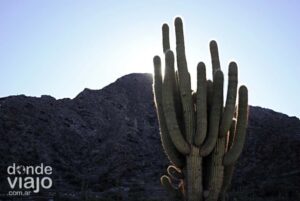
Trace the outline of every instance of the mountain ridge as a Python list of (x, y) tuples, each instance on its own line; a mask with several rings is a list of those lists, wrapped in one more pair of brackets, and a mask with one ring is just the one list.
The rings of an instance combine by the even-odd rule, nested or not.
[[(99, 89), (93, 89), (86, 87), (73, 98), (67, 97), (59, 98), (55, 98), (54, 96), (47, 94), (43, 94), (39, 96), (30, 96), (23, 94), (15, 95), (11, 95), (3, 97), (0, 97), (0, 101), (2, 99), (13, 97), (15, 97), (22, 96), (32, 98), (51, 98), (57, 100), (72, 100), (74, 99), (82, 93), (83, 93), (86, 91), (92, 91), (96, 92), (101, 90), (112, 85), (117, 82), (127, 77), (138, 75), (152, 76), (152, 74), (150, 73), (129, 73), (119, 78), (105, 86)], [(300, 117), (294, 115), (290, 115), (280, 111), (273, 110), (273, 109), (257, 105), (249, 105), (252, 107), (264, 109), (269, 111), (285, 115), (288, 117), (292, 118), (296, 118), (300, 121)]]

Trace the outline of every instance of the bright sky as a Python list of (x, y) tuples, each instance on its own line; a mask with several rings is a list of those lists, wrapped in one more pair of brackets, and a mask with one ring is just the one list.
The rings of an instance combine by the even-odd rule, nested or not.
[(48, 94), (57, 98), (74, 97), (85, 88), (100, 89), (123, 75), (135, 72), (153, 72), (152, 61), (153, 56), (157, 54), (162, 55), (161, 38), (161, 25), (165, 22), (169, 23), (171, 30), (172, 48), (174, 48), (174, 33), (173, 20), (175, 16), (182, 16), (184, 20), (186, 51), (189, 67), (192, 77), (193, 87), (196, 82), (195, 68), (199, 61), (204, 61), (209, 68), (209, 77), (211, 68), (208, 44), (211, 39), (217, 40), (219, 47), (221, 63), (226, 75), (229, 61), (234, 60), (239, 64), (239, 82), (249, 87), (250, 104), (265, 107), (294, 116), (300, 117), (300, 17), (300, 4), (298, 0), (282, 1), (263, 1), (259, 0), (247, 1), (213, 1), (153, 0), (149, 1), (91, 0), (50, 0), (46, 1), (34, 0), (1, 0), (0, 5), (0, 97), (23, 94), (30, 96), (39, 96), (43, 94)]

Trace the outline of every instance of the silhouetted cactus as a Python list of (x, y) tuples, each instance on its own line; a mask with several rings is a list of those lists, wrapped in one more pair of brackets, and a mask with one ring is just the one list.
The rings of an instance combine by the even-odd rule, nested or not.
[(197, 90), (194, 94), (191, 89), (191, 82), (186, 61), (182, 20), (179, 18), (175, 18), (177, 71), (175, 70), (174, 63), (174, 53), (170, 50), (169, 37), (169, 28), (167, 24), (162, 25), (163, 46), (163, 50), (165, 54), (165, 74), (163, 80), (161, 70), (161, 61), (158, 56), (154, 56), (154, 91), (162, 144), (169, 159), (174, 166), (169, 166), (168, 171), (169, 176), (165, 175), (161, 177), (161, 183), (174, 195), (174, 199), (181, 199), (189, 201), (200, 201), (204, 200), (211, 201), (224, 200), (232, 176), (234, 164), (241, 153), (244, 144), (246, 131), (248, 111), (248, 98), (247, 89), (244, 85), (239, 88), (239, 102), (236, 108), (236, 103), (238, 80), (237, 73), (237, 66), (235, 62), (230, 62), (228, 75), (229, 79), (225, 107), (223, 107), (223, 89), (224, 77), (220, 67), (217, 43), (214, 41), (210, 41), (210, 48), (212, 60), (213, 77), (213, 81), (207, 80), (206, 75), (206, 68), (204, 63), (200, 62), (197, 67)]

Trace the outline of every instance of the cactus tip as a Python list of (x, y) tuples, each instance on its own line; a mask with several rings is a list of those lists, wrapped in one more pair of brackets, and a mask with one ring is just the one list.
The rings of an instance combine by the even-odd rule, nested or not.
[(216, 47), (217, 46), (217, 42), (215, 40), (211, 40), (210, 43), (210, 47)]
[(166, 58), (173, 59), (174, 59), (174, 55), (172, 50), (167, 50), (165, 54)]
[(240, 86), (239, 93), (240, 96), (243, 96), (248, 94), (248, 90), (246, 86), (245, 85), (241, 85), (243, 86)]
[(183, 23), (181, 17), (176, 17), (175, 20), (175, 26), (180, 25), (182, 26)]
[(154, 55), (153, 61), (155, 65), (159, 65), (161, 62), (160, 57), (156, 55), (155, 57)]
[(228, 74), (230, 75), (234, 75), (232, 74), (237, 75), (238, 73), (238, 68), (236, 62), (232, 61), (229, 63), (229, 67)]
[(169, 29), (169, 27), (167, 23), (163, 23), (162, 28), (163, 31), (168, 31)]
[(199, 62), (197, 66), (197, 70), (200, 72), (204, 72), (203, 71), (205, 72), (206, 68), (204, 62)]

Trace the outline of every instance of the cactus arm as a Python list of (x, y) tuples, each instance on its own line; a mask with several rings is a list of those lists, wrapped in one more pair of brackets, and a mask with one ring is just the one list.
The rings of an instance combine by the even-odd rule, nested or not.
[[(174, 95), (175, 107), (177, 117), (180, 109), (180, 103), (179, 98), (180, 100), (180, 95), (178, 89), (178, 81), (176, 76), (173, 72), (171, 78), (172, 81), (172, 83), (174, 90)], [(166, 55), (166, 53), (169, 49), (170, 50), (169, 33), (169, 26), (167, 24), (163, 24), (162, 28), (162, 32), (163, 50)]]
[[(197, 92), (192, 91), (192, 100), (193, 108), (194, 118), (195, 116), (194, 121), (194, 125), (197, 125), (197, 117), (196, 119), (197, 113), (197, 106), (196, 108), (197, 100)], [(194, 143), (192, 144), (195, 144), (195, 140), (194, 138), (193, 141)], [(195, 134), (196, 135), (195, 133), (194, 137), (195, 139)], [(195, 129), (196, 131), (196, 128)]]
[(209, 122), (208, 135), (201, 148), (200, 152), (201, 156), (206, 156), (211, 153), (211, 152), (215, 146), (218, 137), (219, 129), (219, 125), (221, 112), (223, 105), (223, 80), (224, 82), (223, 74), (221, 70), (219, 70), (214, 74), (213, 93), (213, 101), (210, 112), (209, 117)]
[(229, 151), (233, 144), (233, 143), (235, 136), (236, 123), (236, 119), (234, 119), (236, 118), (232, 119), (231, 128), (230, 126), (230, 131), (228, 133), (227, 137), (227, 141), (226, 145), (227, 144), (226, 148), (226, 152)]
[(174, 105), (174, 97), (173, 99), (174, 93), (172, 83), (172, 78), (175, 74), (174, 69), (174, 56), (172, 51), (168, 50), (165, 56), (166, 58), (165, 76), (162, 89), (163, 95), (162, 101), (163, 103), (163, 108), (167, 125), (168, 130), (173, 143), (179, 152), (186, 155), (190, 152), (190, 149), (181, 132), (177, 121), (176, 116)]
[(237, 119), (236, 132), (234, 142), (230, 150), (226, 153), (224, 157), (223, 164), (226, 166), (232, 164), (237, 160), (241, 153), (244, 145), (246, 134), (247, 123), (248, 117), (248, 91), (246, 87), (247, 86), (241, 86), (239, 89), (239, 97), (238, 114)]
[[(179, 84), (178, 76), (178, 72), (176, 70), (176, 72), (174, 80), (172, 75), (172, 82), (174, 86), (175, 90), (174, 91), (174, 96), (176, 115), (178, 121), (182, 133), (184, 131), (183, 127), (185, 126), (181, 123), (183, 119), (182, 118), (182, 108), (180, 95)], [(166, 53), (170, 48), (169, 31), (169, 27), (165, 22), (162, 26), (162, 36), (163, 52)]]
[[(176, 72), (175, 76), (172, 75), (172, 83), (174, 87), (174, 94), (175, 108), (177, 120), (180, 122), (182, 121), (181, 117), (182, 113), (181, 103), (180, 96), (179, 85), (177, 71)], [(168, 49), (169, 51), (170, 49), (169, 32), (169, 27), (165, 22), (162, 27), (162, 36), (163, 52), (166, 53)], [(183, 131), (183, 125), (181, 125), (179, 124), (181, 131), (182, 133)]]
[[(162, 28), (162, 32), (163, 50), (165, 54), (166, 54), (168, 50), (170, 50), (169, 33), (169, 26), (167, 24), (163, 24)], [(172, 84), (174, 89), (173, 90), (174, 94), (176, 114), (179, 106), (178, 96), (179, 96), (177, 79), (175, 73), (172, 72), (171, 78)]]
[(217, 42), (213, 40), (210, 43), (210, 48), (211, 58), (213, 73), (213, 77), (214, 75), (217, 70), (221, 70), (219, 58), (219, 56)]
[[(224, 168), (223, 163), (222, 163), (225, 152), (226, 144), (226, 138), (224, 137), (218, 137), (219, 133), (219, 126), (218, 128), (221, 119), (219, 118), (222, 116), (223, 104), (223, 81), (222, 79), (222, 84), (219, 89), (213, 90), (216, 91), (220, 91), (219, 94), (218, 98), (219, 104), (218, 102), (218, 107), (212, 108), (212, 113), (215, 108), (215, 112), (219, 117), (218, 121), (217, 119), (218, 124), (216, 124), (214, 128), (218, 134), (217, 133), (217, 138), (216, 143), (213, 149), (211, 156), (210, 166), (211, 170), (209, 171), (208, 186), (209, 193), (207, 199), (206, 197), (206, 201), (215, 201), (217, 200), (223, 184)], [(216, 73), (221, 71), (222, 70), (217, 70)], [(215, 81), (216, 83), (216, 79), (214, 79)], [(213, 115), (215, 114), (210, 114)]]
[(176, 69), (175, 76), (176, 83), (175, 98), (174, 96), (175, 102), (175, 106), (177, 118), (180, 129), (183, 134), (184, 134), (184, 127), (183, 112), (181, 99), (180, 95), (179, 80), (178, 76), (178, 72)]
[(227, 96), (226, 101), (225, 108), (223, 113), (221, 122), (220, 127), (220, 131), (219, 135), (222, 137), (226, 136), (227, 133), (230, 128), (231, 122), (232, 124), (232, 119), (234, 114), (236, 98), (237, 94), (237, 86), (238, 82), (237, 73), (238, 75), (237, 65), (235, 62), (231, 62), (229, 65), (228, 80), (229, 78), (228, 85)]
[[(186, 161), (186, 167), (188, 171), (186, 172), (187, 176), (186, 180), (187, 182), (187, 196), (189, 201), (202, 201), (203, 199), (203, 187), (202, 158), (199, 154), (199, 146), (197, 146), (191, 145), (191, 153), (187, 156)], [(197, 110), (197, 106), (196, 108), (197, 102), (197, 92), (193, 92), (192, 94), (193, 100), (194, 111), (196, 114)], [(206, 90), (206, 77), (204, 80), (204, 86)], [(195, 125), (197, 125), (196, 118), (195, 120)]]
[(162, 29), (163, 48), (163, 52), (166, 53), (166, 51), (170, 49), (169, 34), (169, 26), (167, 24), (163, 24)]
[(176, 42), (177, 62), (178, 68), (179, 82), (181, 97), (181, 102), (182, 102), (184, 118), (185, 132), (186, 139), (189, 144), (192, 144), (193, 139), (195, 130), (194, 123), (195, 125), (194, 118), (194, 113), (192, 100), (191, 87), (191, 82), (187, 67), (184, 42), (183, 27), (182, 21), (180, 18), (176, 18), (175, 21)]
[[(210, 111), (212, 104), (213, 100), (212, 102), (213, 98), (213, 84), (212, 80), (207, 80), (207, 114), (211, 113), (210, 112)], [(210, 116), (206, 117), (209, 118), (209, 117)]]
[(207, 83), (206, 76), (206, 70), (204, 62), (200, 62), (197, 67), (197, 95), (196, 104), (197, 112), (196, 114), (197, 118), (196, 122), (197, 128), (194, 141), (194, 144), (199, 147), (203, 142), (205, 140), (207, 129), (207, 86), (206, 81)]
[(153, 85), (154, 90), (156, 109), (159, 123), (160, 131), (160, 135), (162, 143), (162, 145), (166, 154), (169, 159), (175, 166), (179, 167), (183, 167), (184, 165), (184, 157), (178, 152), (171, 139), (168, 132), (165, 117), (163, 112), (162, 99), (162, 82), (161, 65), (161, 61), (159, 57), (155, 56), (153, 60), (154, 64), (154, 87)]
[[(220, 194), (220, 201), (225, 201), (226, 199), (226, 193), (230, 186), (234, 170), (234, 164), (230, 164), (232, 165), (224, 166), (224, 176), (222, 188)], [(232, 146), (234, 139), (235, 132), (236, 126), (236, 121), (237, 120), (233, 119), (231, 125), (229, 133), (228, 133), (229, 135), (227, 139), (227, 149), (228, 149)]]

